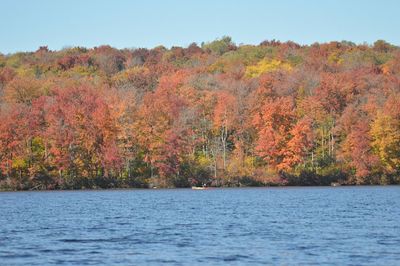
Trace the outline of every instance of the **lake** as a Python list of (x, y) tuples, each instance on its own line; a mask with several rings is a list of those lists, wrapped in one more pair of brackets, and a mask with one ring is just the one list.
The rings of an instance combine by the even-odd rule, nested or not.
[(47, 265), (52, 264), (81, 265), (104, 264), (108, 265), (151, 264), (195, 265), (202, 264), (272, 264), (276, 265), (309, 264), (400, 265), (400, 186), (383, 186), (379, 187), (301, 187), (194, 190), (189, 189), (83, 191), (23, 192), (0, 192), (0, 265)]

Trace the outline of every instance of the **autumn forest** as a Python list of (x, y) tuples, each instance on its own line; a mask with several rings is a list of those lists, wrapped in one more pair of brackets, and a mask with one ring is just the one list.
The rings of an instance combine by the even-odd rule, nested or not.
[(4, 190), (154, 187), (307, 185), (399, 184), (400, 176), (400, 48), (381, 40), (371, 44), (355, 44), (347, 41), (301, 45), (291, 42), (265, 41), (257, 45), (236, 44), (227, 36), (211, 42), (167, 49), (161, 46), (150, 49), (116, 49), (106, 45), (93, 48), (71, 47), (56, 52), (41, 46), (37, 51), (0, 55), (0, 188)]

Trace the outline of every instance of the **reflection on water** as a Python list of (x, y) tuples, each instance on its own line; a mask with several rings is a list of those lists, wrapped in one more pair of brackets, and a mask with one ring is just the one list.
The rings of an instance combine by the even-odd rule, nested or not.
[(400, 186), (384, 187), (288, 188), (263, 188), (196, 190), (148, 190), (23, 192), (0, 193), (0, 264), (10, 265), (79, 264), (178, 264), (308, 264), (312, 263), (331, 264), (345, 264), (398, 265), (400, 258)]

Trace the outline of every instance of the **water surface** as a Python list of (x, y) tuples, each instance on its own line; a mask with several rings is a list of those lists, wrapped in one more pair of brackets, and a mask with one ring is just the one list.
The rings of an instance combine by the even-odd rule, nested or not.
[(83, 265), (171, 264), (175, 265), (220, 264), (325, 264), (340, 265), (347, 264), (360, 265), (400, 265), (400, 186), (382, 187), (351, 187), (263, 188), (196, 190), (185, 189), (167, 190), (62, 191), (46, 192), (10, 192), (0, 193), (0, 265), (46, 265), (50, 264)]

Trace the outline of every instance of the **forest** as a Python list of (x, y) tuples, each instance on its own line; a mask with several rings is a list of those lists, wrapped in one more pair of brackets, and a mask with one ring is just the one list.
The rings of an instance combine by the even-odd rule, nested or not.
[(382, 40), (369, 44), (357, 44), (347, 41), (300, 45), (294, 42), (264, 41), (257, 45), (235, 44), (229, 36), (212, 41), (200, 44), (192, 43), (188, 47), (117, 49), (106, 45), (93, 48), (71, 47), (53, 51), (44, 46), (33, 52), (20, 52), (12, 54), (0, 54), (0, 189), (5, 190), (67, 189), (151, 187), (236, 186), (331, 185), (400, 184), (400, 48)]

